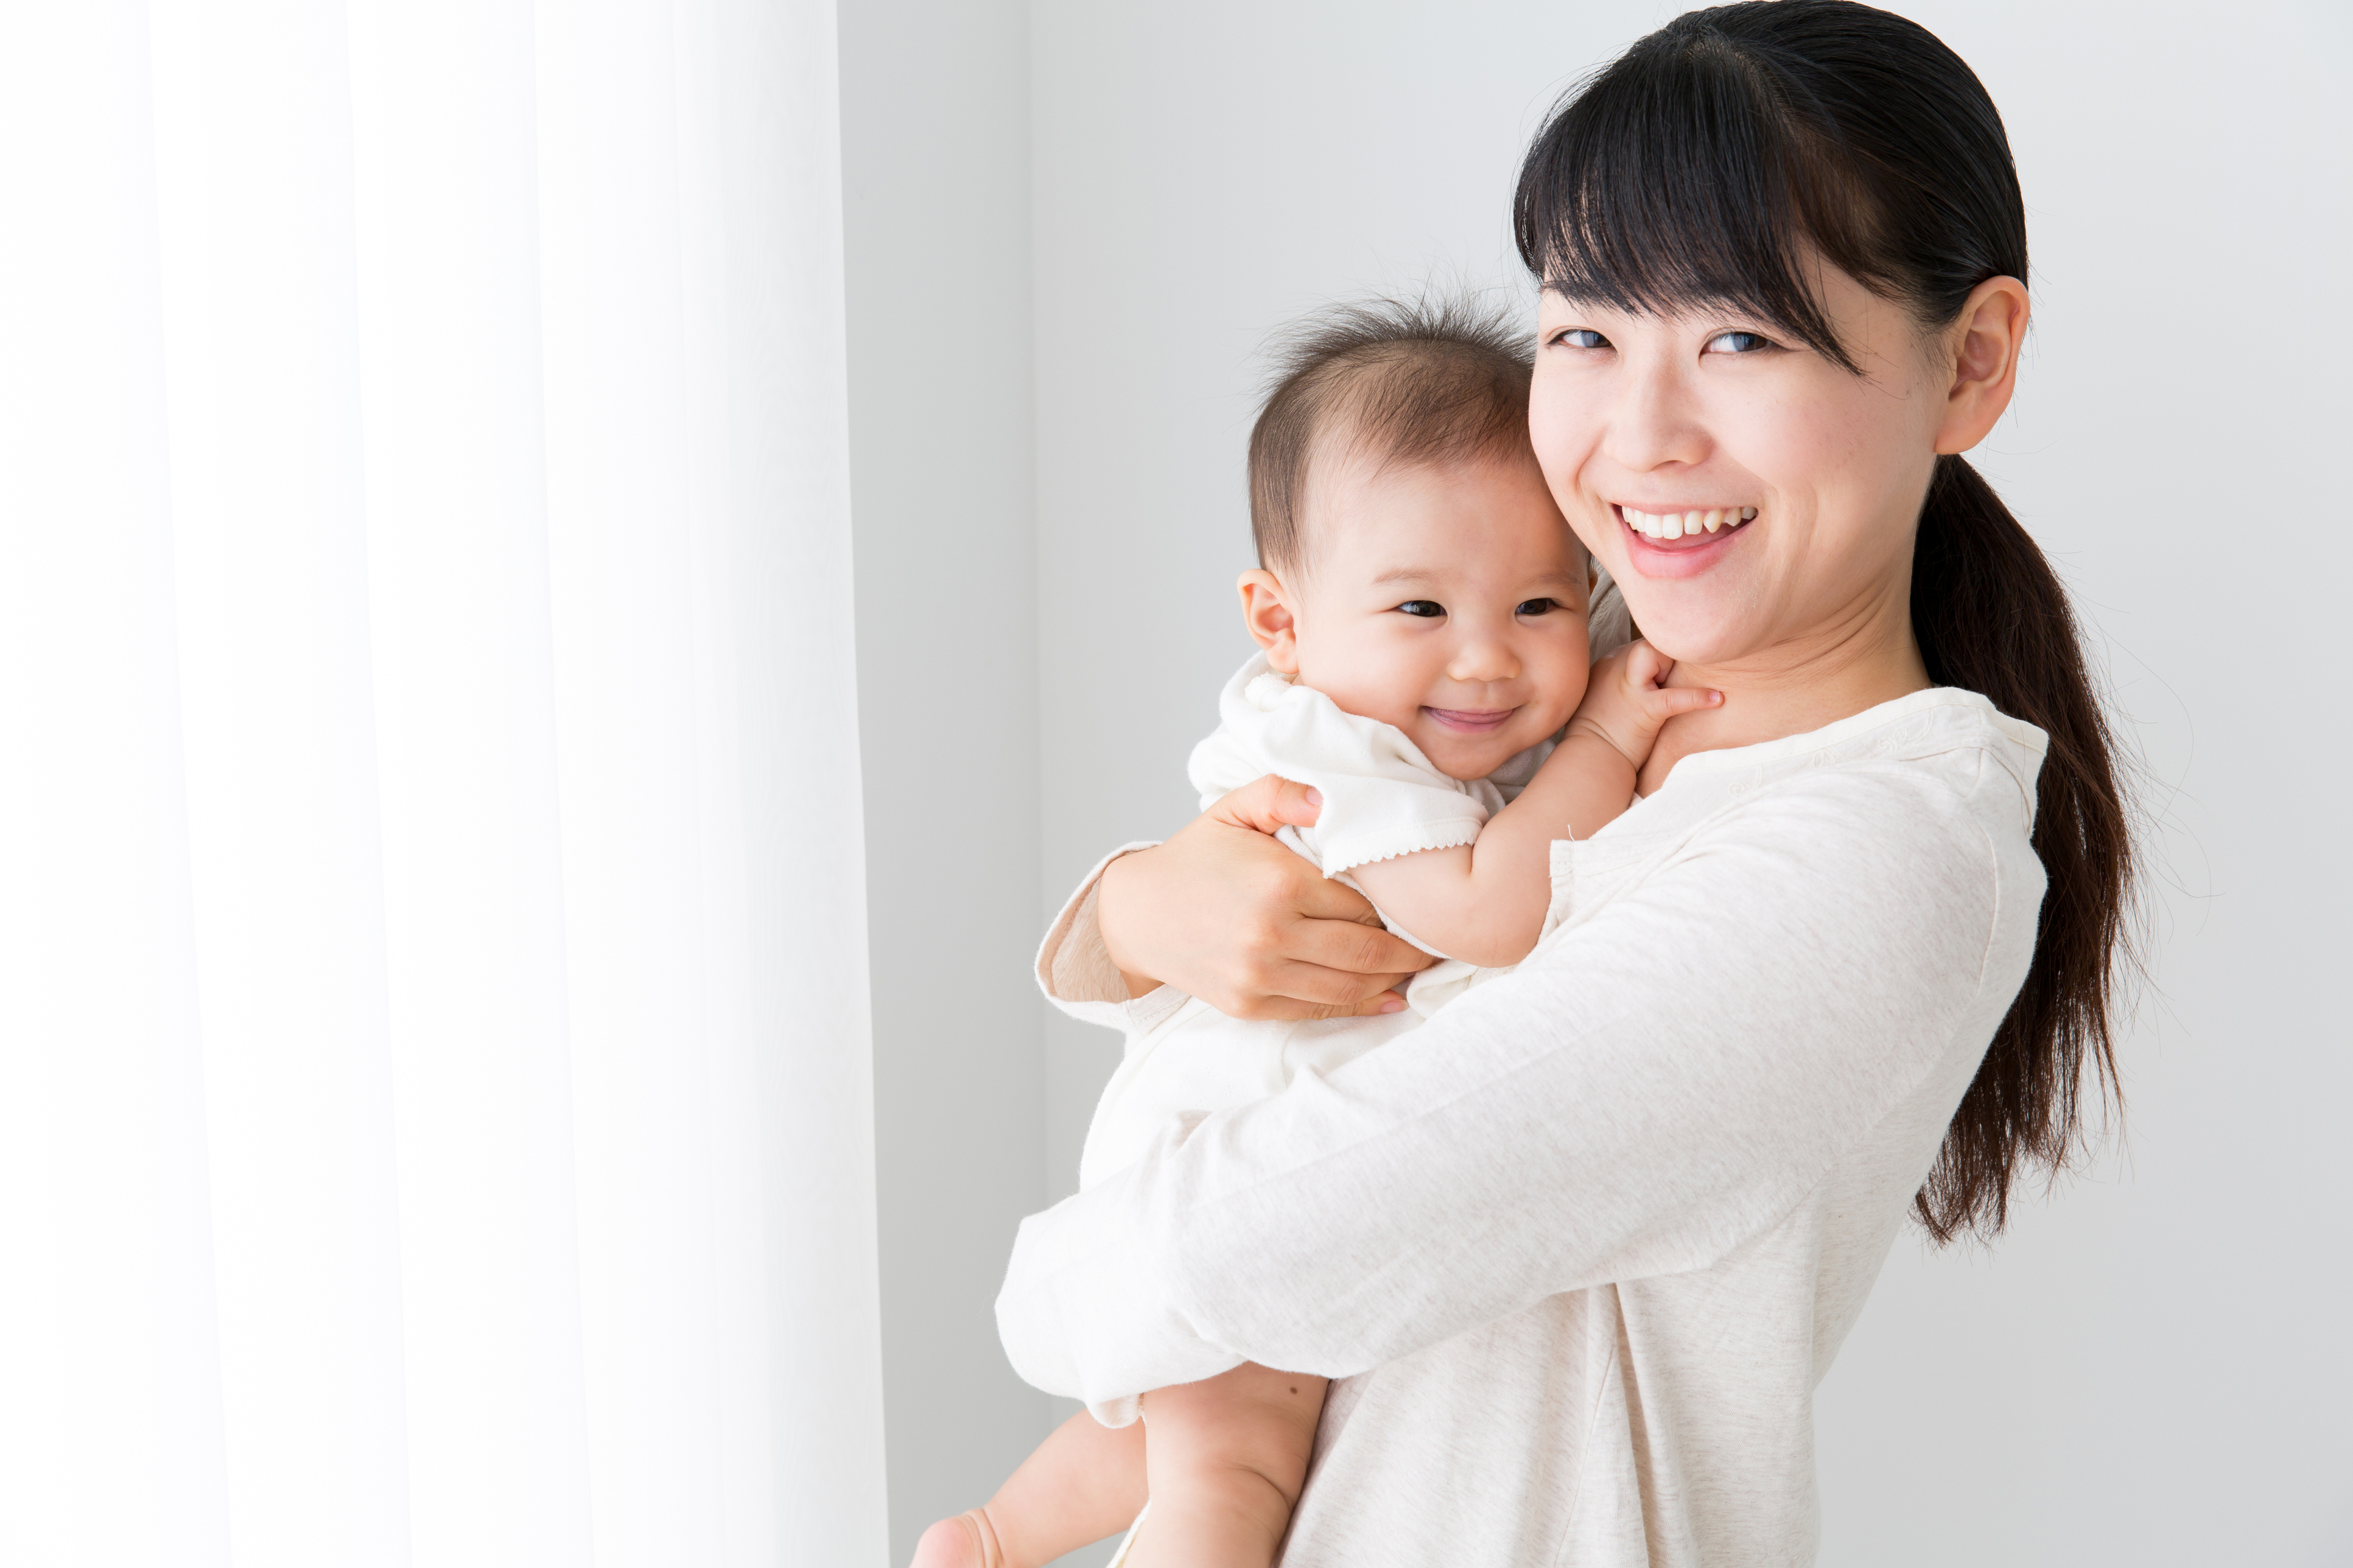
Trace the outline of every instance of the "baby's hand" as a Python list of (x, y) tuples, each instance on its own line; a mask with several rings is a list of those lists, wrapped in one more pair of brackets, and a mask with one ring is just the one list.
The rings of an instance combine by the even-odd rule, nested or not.
[(1646, 761), (1663, 723), (1673, 716), (1721, 704), (1722, 693), (1709, 689), (1665, 687), (1673, 664), (1644, 641), (1634, 641), (1594, 666), (1584, 699), (1567, 726), (1567, 735), (1589, 734), (1609, 744), (1639, 770)]

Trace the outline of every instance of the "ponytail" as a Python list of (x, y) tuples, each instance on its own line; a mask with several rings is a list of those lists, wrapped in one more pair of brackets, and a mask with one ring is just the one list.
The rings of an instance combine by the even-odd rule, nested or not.
[(2103, 1091), (2118, 1099), (2113, 1021), (2119, 957), (2130, 957), (2126, 913), (2135, 881), (2130, 826), (2119, 784), (2115, 741), (2084, 657), (2080, 632), (2064, 590), (2042, 552), (1984, 479), (1957, 456), (1939, 457), (1918, 523), (1911, 592), (1914, 629), (1931, 680), (1984, 694), (2000, 711), (2039, 726), (2050, 739), (2040, 777), (2032, 843), (2047, 882), (2030, 972), (1953, 1118), (1936, 1163), (1915, 1202), (1915, 1215), (1940, 1245), (1964, 1231), (1999, 1232), (2021, 1156), (2057, 1170), (2066, 1164), (2081, 1136), (2081, 1094), (2086, 1065), (2095, 1068)]
[[(2005, 129), (1983, 85), (1958, 57), (1917, 23), (1852, 0), (1771, 0), (1686, 11), (1563, 99), (1525, 155), (1514, 208), (1518, 252), (1540, 284), (1567, 297), (1641, 314), (1736, 306), (1858, 375), (1864, 374), (1820, 304), (1818, 274), (1826, 266), (1905, 306), (1926, 333), (1946, 332), (1980, 283), (2029, 277), (2025, 207)], [(1910, 604), (1916, 638), (1934, 681), (1974, 690), (2048, 734), (2032, 842), (2048, 879), (2030, 973), (1960, 1105), (1915, 1209), (1936, 1240), (2002, 1228), (2012, 1181), (2027, 1164), (2063, 1167), (2078, 1145), (2085, 1068), (2114, 1096), (2117, 960), (2130, 960), (2133, 846), (2111, 737), (2064, 591), (2042, 554), (1981, 478), (1957, 456), (1939, 457), (1918, 523)]]

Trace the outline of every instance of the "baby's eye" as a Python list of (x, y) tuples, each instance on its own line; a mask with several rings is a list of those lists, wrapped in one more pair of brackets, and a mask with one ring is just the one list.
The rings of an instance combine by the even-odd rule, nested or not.
[(1553, 341), (1564, 346), (1581, 349), (1600, 349), (1611, 346), (1604, 335), (1591, 329), (1567, 329), (1556, 335)]
[(1436, 602), (1425, 600), (1413, 600), (1405, 602), (1395, 607), (1399, 611), (1409, 616), (1420, 617), (1442, 617), (1445, 613), (1443, 606)]
[(1704, 352), (1736, 354), (1752, 353), (1775, 346), (1772, 342), (1762, 334), (1745, 331), (1734, 331), (1721, 333), (1708, 341)]
[(1543, 616), (1560, 606), (1556, 600), (1547, 597), (1540, 597), (1523, 602), (1515, 607), (1515, 615), (1523, 616)]

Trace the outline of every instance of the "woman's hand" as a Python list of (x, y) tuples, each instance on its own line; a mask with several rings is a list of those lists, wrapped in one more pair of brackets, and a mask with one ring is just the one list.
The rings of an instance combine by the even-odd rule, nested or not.
[(1236, 1018), (1312, 1019), (1394, 1012), (1405, 1005), (1390, 989), (1435, 960), (1383, 930), (1370, 902), (1269, 837), (1283, 825), (1313, 826), (1321, 799), (1302, 785), (1270, 775), (1227, 795), (1164, 845), (1120, 858), (1105, 869), (1099, 889), (1098, 916), (1105, 945), (1136, 995), (1168, 983)]

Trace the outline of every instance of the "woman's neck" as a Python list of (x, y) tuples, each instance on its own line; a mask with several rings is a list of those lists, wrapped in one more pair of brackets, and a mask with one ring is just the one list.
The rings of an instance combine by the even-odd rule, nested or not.
[(1696, 752), (1757, 743), (1812, 731), (1932, 685), (1910, 624), (1907, 604), (1902, 602), (1719, 666), (1677, 662), (1669, 685), (1713, 688), (1724, 692), (1724, 704), (1669, 720), (1639, 775), (1638, 789), (1646, 795), (1660, 787), (1678, 760)]

